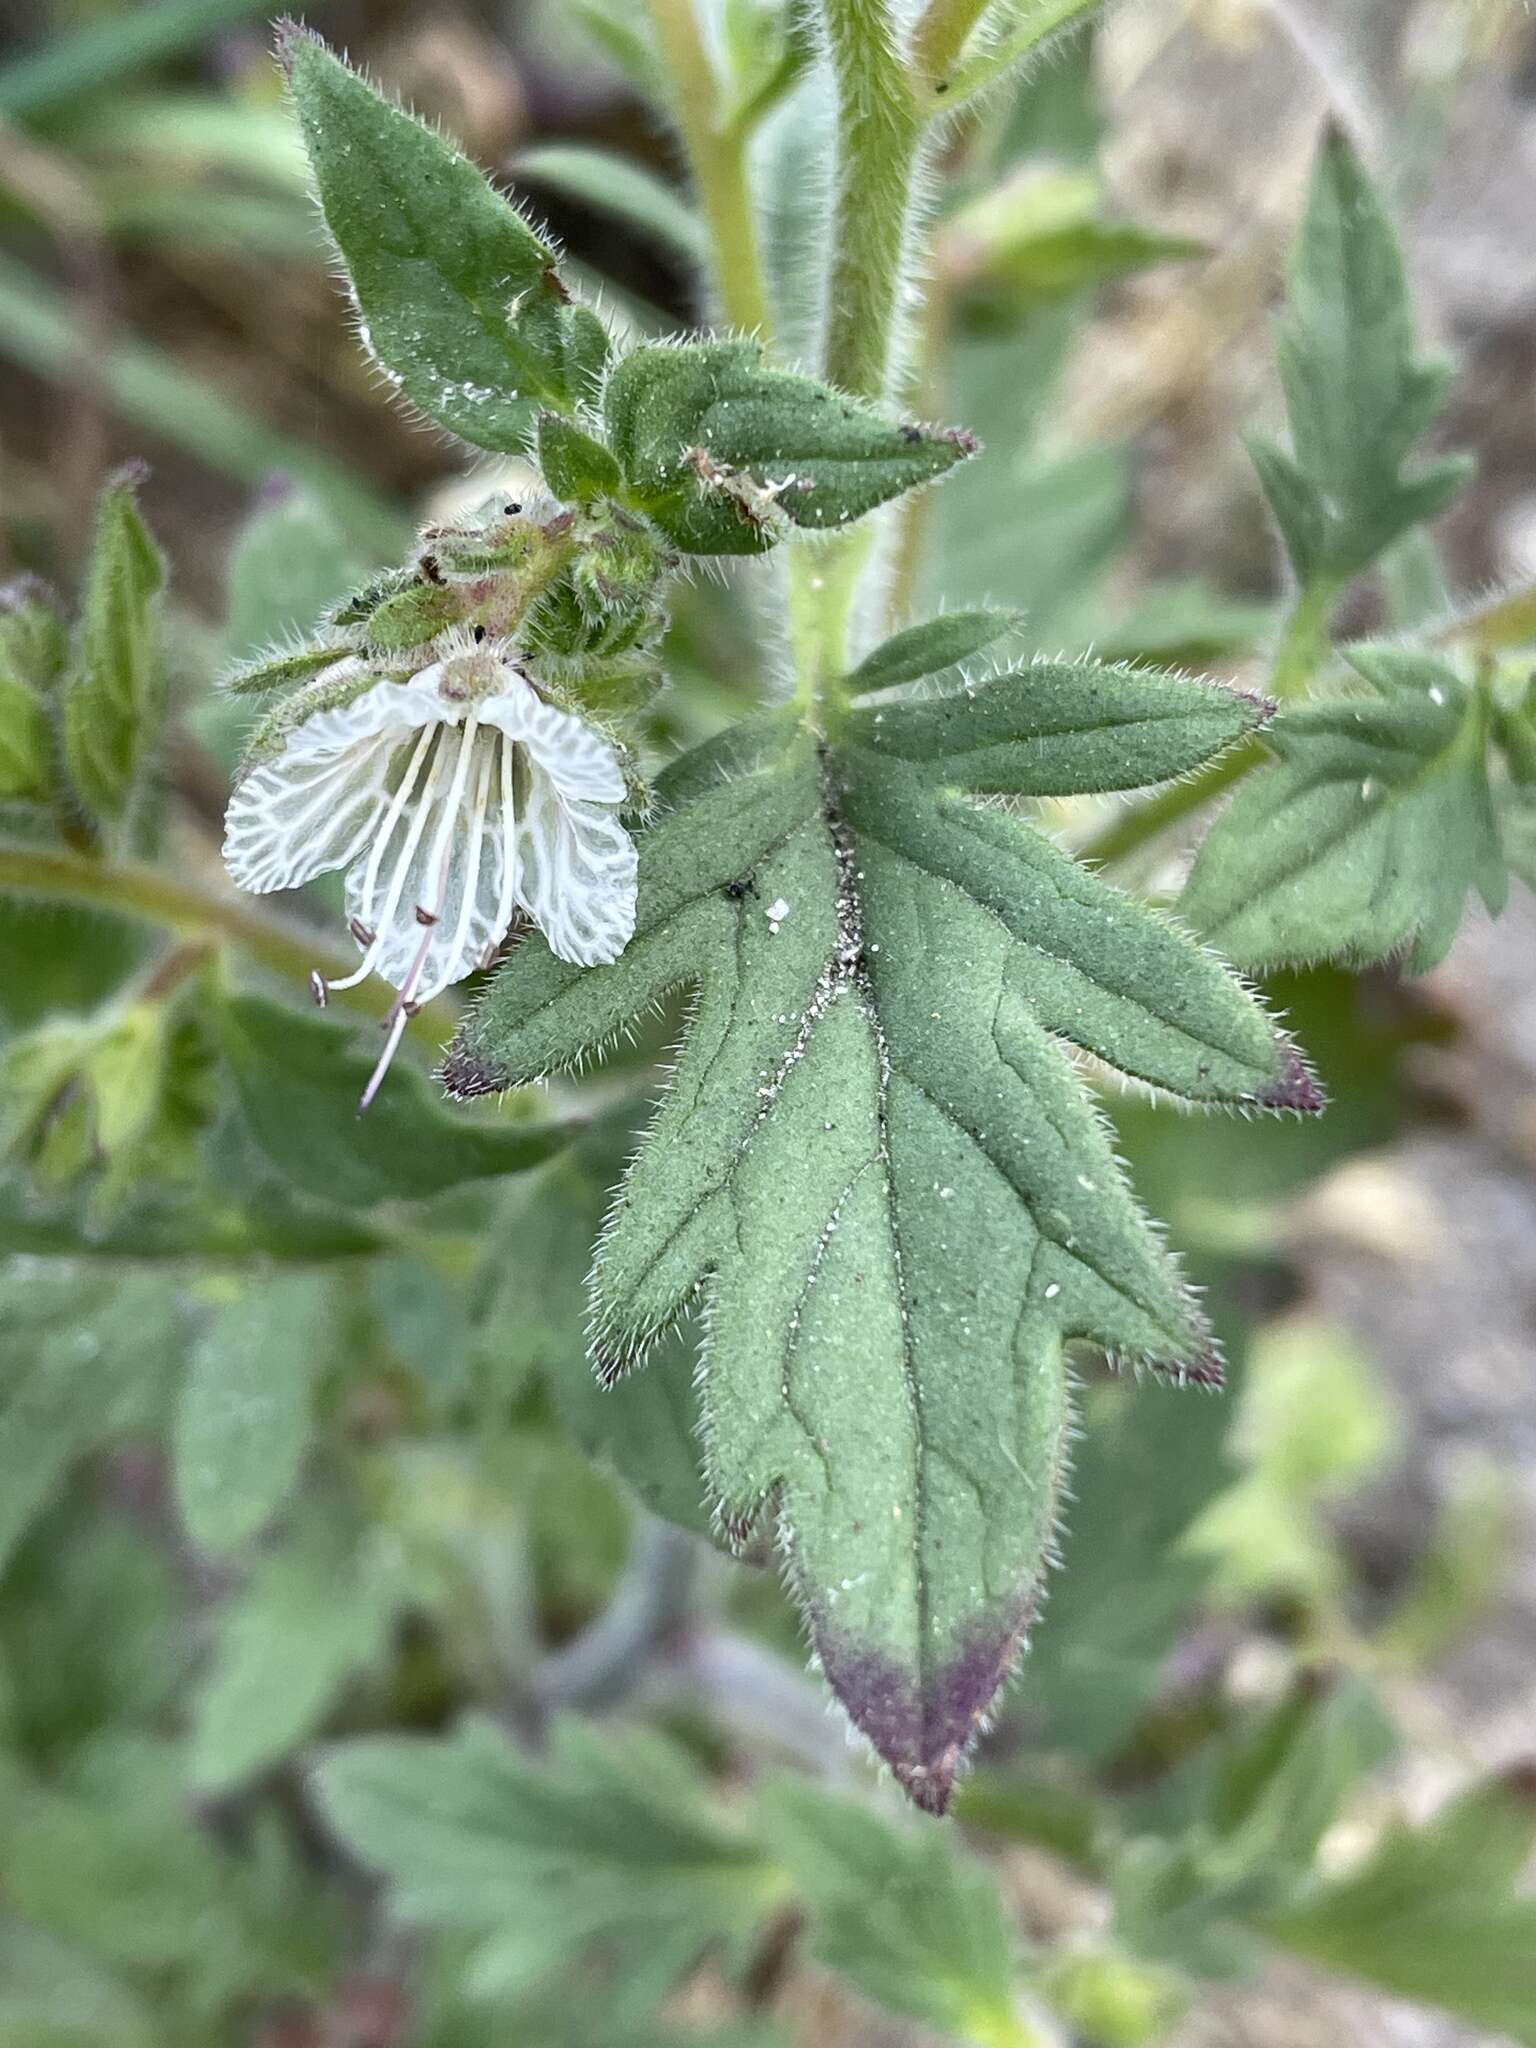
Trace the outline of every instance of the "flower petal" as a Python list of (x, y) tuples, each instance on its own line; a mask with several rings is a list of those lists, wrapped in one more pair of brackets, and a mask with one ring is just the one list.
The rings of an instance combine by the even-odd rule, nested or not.
[[(498, 733), (482, 729), (474, 739), (471, 761), (458, 803), (453, 803), (455, 762), (461, 742), (458, 733), (446, 728), (439, 737), (422, 796), (393, 823), (379, 861), (355, 860), (346, 879), (346, 904), (349, 916), (379, 939), (372, 966), (383, 979), (422, 1002), (472, 971), (489, 948), (505, 936), (506, 919), (498, 914), (512, 896), (504, 887), (508, 840), (499, 795), (500, 753), (506, 744)], [(444, 845), (445, 857), (434, 860), (434, 848)], [(436, 921), (422, 922), (418, 907)]]
[(533, 762), (545, 772), (565, 800), (617, 805), (623, 801), (627, 790), (617, 750), (597, 729), (578, 716), (545, 702), (520, 676), (504, 663), (505, 687), (478, 707), (478, 716), (524, 746)]
[(227, 810), (224, 860), (237, 885), (257, 893), (295, 887), (321, 873), (346, 865), (366, 842), (387, 797), (389, 773), (397, 748), (417, 729), (442, 713), (435, 680), (428, 672), (407, 684), (378, 682), (348, 703), (317, 712), (293, 729), (280, 753), (255, 765), (237, 782)]
[(553, 777), (536, 758), (529, 761), (527, 803), (520, 823), (518, 897), (559, 957), (580, 965), (604, 964), (617, 958), (635, 932), (637, 853), (612, 804), (564, 799)]

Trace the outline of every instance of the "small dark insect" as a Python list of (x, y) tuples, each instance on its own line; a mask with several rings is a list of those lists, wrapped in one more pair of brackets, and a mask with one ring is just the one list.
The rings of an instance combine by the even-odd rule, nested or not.
[(924, 437), (920, 429), (911, 425), (903, 425), (901, 429), (902, 439), (909, 444), (914, 444), (921, 441)]
[(420, 558), (418, 566), (423, 576), (429, 583), (440, 584), (444, 581), (436, 556), (431, 553), (424, 553)]
[(733, 880), (724, 885), (723, 893), (729, 899), (737, 903), (749, 894), (756, 895), (754, 878), (750, 875), (744, 878)]
[(473, 637), (476, 644), (483, 643), (486, 637), (486, 628), (481, 624), (476, 624), (473, 629)]
[(504, 505), (504, 516), (516, 516), (520, 514), (523, 508), (520, 502), (514, 502)]

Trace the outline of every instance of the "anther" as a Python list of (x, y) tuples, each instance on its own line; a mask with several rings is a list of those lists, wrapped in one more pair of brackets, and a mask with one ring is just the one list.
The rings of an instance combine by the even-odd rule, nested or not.
[(369, 929), (360, 918), (354, 917), (349, 920), (348, 929), (355, 941), (364, 948), (370, 947), (376, 942), (376, 933)]
[(328, 989), (325, 980), (315, 969), (310, 972), (310, 987), (313, 999), (317, 1007), (322, 1008), (326, 1007), (328, 1000)]
[(439, 921), (438, 915), (418, 904), (415, 908), (414, 914), (417, 923), (424, 927), (434, 927)]

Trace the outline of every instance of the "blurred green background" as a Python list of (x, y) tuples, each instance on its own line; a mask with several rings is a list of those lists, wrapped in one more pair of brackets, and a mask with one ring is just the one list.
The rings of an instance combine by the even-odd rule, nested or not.
[[(905, 1822), (826, 1711), (774, 1573), (719, 1557), (698, 1509), (686, 1336), (612, 1396), (591, 1386), (582, 1349), (585, 1254), (673, 1021), (555, 1103), (593, 1117), (580, 1144), (531, 1174), (500, 1177), (519, 1112), (482, 1118), (483, 1178), (445, 1189), (426, 1161), (407, 1200), (358, 1157), (320, 1084), (305, 1132), (264, 1129), (260, 1004), (239, 1043), (208, 1044), (201, 997), (228, 968), (218, 821), (245, 714), (212, 693), (218, 667), (313, 617), (465, 488), (458, 455), (375, 388), (333, 283), (267, 46), (266, 8), (238, 0), (0, 2), (0, 662), (77, 589), (104, 477), (130, 456), (150, 463), (140, 502), (171, 568), (161, 630), (172, 714), (142, 848), (187, 894), (177, 918), (0, 897), (0, 1253), (0, 2048), (239, 2043), (285, 2048), (631, 2043), (1171, 2042), (1182, 2048), (1536, 2041), (1536, 1909), (1519, 1889), (1536, 1815), (1536, 908), (1522, 890), (1498, 926), (1475, 914), (1434, 974), (1295, 972), (1271, 986), (1333, 1096), (1325, 1119), (1257, 1125), (1107, 1097), (1135, 1182), (1207, 1291), (1235, 1382), (1225, 1400), (1114, 1380), (1087, 1359), (1064, 1572), (949, 1832)], [(989, 453), (904, 521), (898, 598), (1021, 605), (1030, 643), (1251, 676), (1276, 615), (1276, 557), (1240, 435), (1278, 415), (1269, 338), (1282, 262), (1323, 118), (1350, 128), (1403, 224), (1423, 330), (1462, 366), (1440, 439), (1478, 455), (1479, 477), (1436, 531), (1350, 595), (1344, 631), (1408, 629), (1457, 594), (1536, 579), (1536, 23), (1495, 0), (1131, 0), (955, 136), (946, 155), (915, 401), (981, 432)], [(648, 98), (644, 9), (613, 0), (437, 6), (334, 0), (307, 18), (529, 202), (620, 318), (662, 334), (704, 319), (677, 152)], [(760, 697), (751, 584), (732, 576), (681, 593), (656, 750), (709, 733)], [(818, 176), (807, 102), (759, 151), (773, 259), (792, 286)], [(1145, 852), (1125, 878), (1161, 893), (1188, 849)], [(1117, 813), (1080, 802), (1051, 821), (1089, 843)], [(266, 997), (300, 991), (292, 960), (267, 956)]]

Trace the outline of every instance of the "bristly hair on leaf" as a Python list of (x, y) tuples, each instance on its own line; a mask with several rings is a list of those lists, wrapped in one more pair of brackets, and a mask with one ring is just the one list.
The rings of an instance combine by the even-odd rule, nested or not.
[(1087, 872), (1020, 818), (976, 799), (1136, 787), (1188, 771), (1256, 729), (1264, 708), (1215, 684), (1157, 671), (1038, 661), (933, 699), (848, 710), (830, 741), (770, 718), (725, 781), (714, 742), (661, 779), (663, 814), (642, 840), (638, 931), (615, 965), (575, 975), (533, 938), (518, 947), (461, 1033), (443, 1070), (451, 1092), (470, 1097), (571, 1065), (670, 990), (691, 985), (697, 996), (670, 1086), (603, 1233), (594, 1274), (594, 1354), (602, 1372), (625, 1370), (700, 1295), (708, 1307), (700, 1379), (708, 1470), (722, 1524), (746, 1527), (773, 1501), (786, 1537), (789, 1576), (826, 1675), (849, 1714), (917, 1802), (939, 1812), (1035, 1612), (1055, 1526), (1071, 1414), (1066, 1346), (1076, 1341), (1207, 1384), (1219, 1369), (1212, 1338), (1172, 1259), (1138, 1208), (1072, 1056), (1076, 1049), (1190, 1104), (1314, 1111), (1322, 1100), (1303, 1059), (1244, 988), (1176, 925)]

